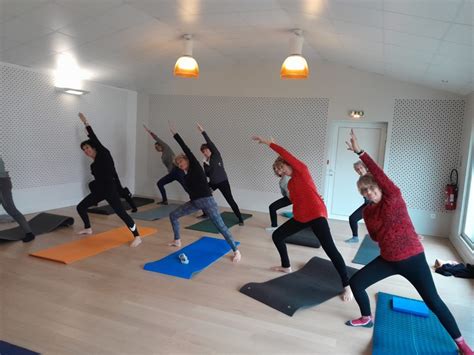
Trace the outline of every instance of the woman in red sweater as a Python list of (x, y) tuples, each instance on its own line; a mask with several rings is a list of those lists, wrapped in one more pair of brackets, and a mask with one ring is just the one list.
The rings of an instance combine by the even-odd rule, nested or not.
[(424, 301), (455, 341), (462, 353), (472, 355), (472, 351), (465, 342), (462, 336), (453, 316), (438, 294), (428, 265), (424, 254), (424, 250), (409, 216), (406, 205), (400, 190), (385, 174), (369, 155), (360, 148), (355, 134), (351, 130), (350, 143), (347, 141), (348, 149), (355, 152), (365, 164), (371, 173), (360, 177), (357, 184), (361, 194), (370, 201), (363, 211), (364, 220), (370, 236), (380, 247), (380, 256), (358, 271), (350, 280), (350, 285), (361, 312), (362, 317), (346, 322), (348, 326), (373, 327), (373, 322), (368, 295), (365, 290), (374, 283), (393, 275), (401, 275), (413, 284)]
[(284, 160), (276, 159), (282, 164), (279, 168), (283, 175), (292, 176), (288, 183), (288, 188), (293, 206), (293, 211), (294, 217), (290, 219), (273, 232), (272, 238), (281, 258), (281, 266), (272, 267), (273, 270), (288, 273), (292, 271), (286, 246), (285, 239), (298, 232), (310, 226), (319, 240), (322, 247), (334, 265), (340, 277), (344, 291), (342, 292), (341, 296), (344, 301), (348, 301), (352, 300), (352, 293), (350, 287), (345, 263), (334, 243), (327, 220), (327, 212), (326, 207), (317, 190), (307, 166), (282, 147), (278, 145), (272, 140), (267, 140), (255, 135), (252, 139), (262, 144), (266, 144), (280, 156)]

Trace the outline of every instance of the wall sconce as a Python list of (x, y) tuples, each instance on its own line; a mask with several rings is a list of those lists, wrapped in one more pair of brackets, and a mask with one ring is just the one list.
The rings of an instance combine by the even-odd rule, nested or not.
[(84, 74), (78, 65), (74, 57), (70, 55), (61, 55), (58, 59), (56, 72), (55, 73), (55, 86), (57, 91), (73, 95), (83, 95), (89, 93), (88, 91), (82, 89), (82, 81), (84, 77)]
[(81, 96), (89, 93), (89, 91), (78, 89), (68, 88), (56, 87), (56, 91), (65, 93), (78, 96)]
[(364, 117), (364, 111), (361, 110), (357, 111), (354, 110), (349, 112), (349, 116), (354, 119), (359, 119)]

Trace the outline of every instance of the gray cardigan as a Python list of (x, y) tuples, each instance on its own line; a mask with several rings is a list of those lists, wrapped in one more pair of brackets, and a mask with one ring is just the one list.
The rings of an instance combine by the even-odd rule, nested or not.
[(5, 168), (5, 165), (3, 160), (0, 156), (0, 178), (10, 177), (9, 176), (9, 175)]
[(174, 162), (175, 155), (172, 149), (162, 140), (154, 133), (150, 131), (150, 134), (156, 142), (157, 143), (163, 148), (162, 155), (161, 159), (163, 164), (165, 165), (169, 173), (175, 167)]

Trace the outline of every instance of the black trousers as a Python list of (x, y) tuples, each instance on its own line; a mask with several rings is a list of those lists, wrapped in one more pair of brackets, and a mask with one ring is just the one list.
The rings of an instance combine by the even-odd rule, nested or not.
[[(117, 178), (113, 180), (117, 190), (117, 192), (121, 198), (124, 198), (133, 210), (136, 210), (137, 208), (133, 199), (132, 195), (130, 191), (127, 187), (124, 188), (121, 184), (120, 180)], [(96, 181), (94, 180), (89, 183), (89, 188), (92, 194), (93, 193), (98, 192), (99, 195), (101, 193), (100, 188)]]
[(352, 276), (350, 280), (350, 285), (361, 312), (362, 316), (370, 316), (371, 312), (369, 298), (365, 290), (375, 283), (392, 275), (400, 275), (407, 279), (416, 289), (430, 310), (437, 316), (441, 323), (453, 339), (459, 338), (461, 334), (453, 316), (438, 294), (424, 253), (420, 253), (405, 260), (394, 262), (390, 262), (385, 260), (380, 256), (375, 259)]
[(285, 196), (275, 201), (271, 204), (269, 206), (269, 211), (271, 222), (271, 227), (276, 227), (278, 226), (277, 219), (277, 210), (278, 210), (287, 206), (292, 205), (292, 204), (291, 200), (287, 197)]
[(272, 238), (281, 258), (281, 266), (286, 268), (290, 267), (290, 263), (286, 246), (285, 239), (294, 234), (310, 226), (315, 235), (319, 240), (322, 247), (334, 265), (341, 279), (343, 287), (349, 286), (349, 280), (346, 267), (344, 260), (335, 245), (332, 237), (328, 223), (326, 218), (321, 217), (305, 223), (302, 223), (297, 221), (292, 218), (290, 219), (273, 232)]
[(127, 213), (123, 207), (118, 193), (115, 188), (107, 188), (102, 191), (98, 188), (94, 188), (92, 192), (88, 195), (79, 203), (77, 207), (77, 211), (84, 223), (84, 228), (91, 228), (89, 217), (87, 211), (89, 207), (97, 205), (100, 201), (106, 200), (113, 209), (116, 214), (120, 217), (129, 228), (131, 228), (136, 224), (133, 220)]
[(232, 194), (230, 185), (228, 180), (226, 180), (222, 182), (217, 184), (209, 184), (212, 190), (216, 190), (218, 189), (222, 194), (234, 213), (237, 217), (239, 221), (239, 222), (243, 222), (243, 219), (241, 213), (237, 204), (234, 199)]
[(365, 201), (364, 204), (359, 207), (350, 215), (349, 219), (350, 229), (351, 227), (353, 237), (358, 237), (358, 222), (363, 219), (363, 211), (367, 204)]

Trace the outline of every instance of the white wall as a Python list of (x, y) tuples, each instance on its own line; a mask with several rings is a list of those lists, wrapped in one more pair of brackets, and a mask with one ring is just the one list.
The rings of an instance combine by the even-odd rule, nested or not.
[[(192, 96), (247, 97), (322, 98), (329, 99), (326, 130), (330, 127), (333, 121), (348, 119), (348, 111), (354, 109), (363, 109), (365, 113), (364, 122), (388, 122), (387, 153), (384, 166), (390, 167), (390, 157), (388, 153), (391, 147), (395, 99), (447, 100), (464, 100), (460, 96), (386, 78), (381, 75), (367, 73), (338, 65), (322, 62), (311, 67), (311, 76), (309, 80), (301, 81), (284, 81), (279, 79), (279, 64), (266, 63), (252, 67), (234, 67), (225, 69), (210, 68), (206, 71), (202, 70), (201, 77), (197, 80), (175, 79), (159, 83), (145, 92), (139, 94), (138, 122), (150, 124), (157, 120), (171, 119), (177, 122), (177, 126), (183, 129), (202, 117), (150, 117), (150, 101), (157, 100), (158, 95), (179, 95)], [(143, 139), (144, 135), (137, 132), (137, 149), (142, 155), (137, 157), (137, 189), (138, 193), (158, 195), (155, 182), (165, 172), (150, 140)], [(448, 236), (453, 214), (437, 210), (433, 211), (410, 208), (410, 212), (419, 233), (433, 235)], [(240, 206), (245, 209), (266, 211), (269, 203), (278, 196), (278, 192), (256, 191), (249, 189), (233, 188)], [(171, 197), (184, 199), (185, 195), (176, 186), (169, 189)], [(324, 154), (329, 157), (333, 137), (326, 137)], [(150, 160), (156, 159), (156, 164), (151, 171), (146, 167)], [(264, 161), (254, 162), (271, 166), (271, 157), (266, 157)], [(276, 185), (276, 180), (265, 180), (265, 184)], [(324, 193), (324, 180), (319, 187), (320, 192)], [(216, 194), (219, 203), (225, 205), (219, 194)], [(190, 105), (190, 99), (183, 100), (183, 105)], [(163, 132), (166, 139), (171, 142), (168, 132)], [(234, 163), (224, 158), (227, 166)], [(276, 121), (275, 126), (284, 123)], [(198, 154), (198, 146), (193, 146)]]
[(88, 192), (87, 184), (92, 178), (89, 167), (90, 162), (80, 149), (79, 143), (87, 138), (82, 124), (76, 114), (81, 111), (89, 117), (91, 124), (104, 145), (111, 150), (122, 182), (133, 190), (135, 181), (135, 139), (137, 104), (137, 93), (92, 83), (85, 83), (85, 89), (91, 91), (88, 95), (77, 97), (55, 91), (52, 76), (22, 67), (0, 63), (0, 154), (3, 158), (10, 173), (14, 188), (13, 194), (16, 205), (24, 213), (28, 213), (74, 205), (78, 203)]
[[(462, 217), (467, 206), (467, 187), (468, 181), (467, 177), (468, 164), (473, 158), (474, 132), (474, 93), (471, 93), (466, 99), (466, 106), (461, 151), (461, 164), (459, 170), (459, 188), (457, 209), (454, 214), (451, 228), (450, 239), (464, 260), (469, 263), (474, 264), (474, 253), (470, 248), (460, 237), (463, 222)], [(474, 216), (470, 216), (467, 218), (474, 218)]]

